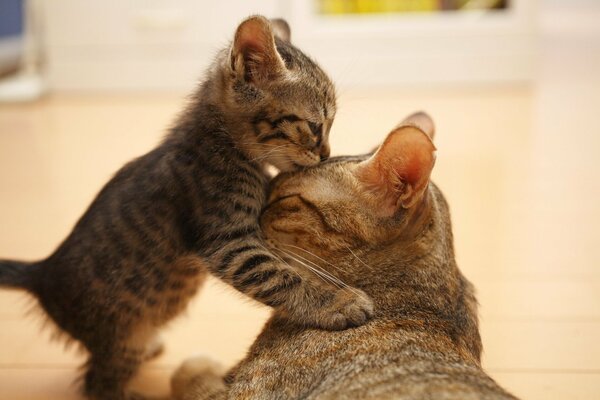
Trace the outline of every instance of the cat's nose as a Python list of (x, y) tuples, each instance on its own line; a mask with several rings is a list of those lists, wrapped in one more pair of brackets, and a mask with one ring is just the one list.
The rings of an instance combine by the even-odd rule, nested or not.
[(320, 154), (320, 161), (324, 161), (328, 159), (330, 155), (330, 148), (328, 145), (324, 145), (321, 147)]

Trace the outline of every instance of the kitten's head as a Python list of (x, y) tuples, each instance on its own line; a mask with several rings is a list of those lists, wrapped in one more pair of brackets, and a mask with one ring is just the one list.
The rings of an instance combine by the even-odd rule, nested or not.
[(336, 110), (336, 98), (334, 85), (318, 65), (290, 43), (290, 29), (284, 20), (269, 20), (260, 16), (254, 16), (242, 22), (237, 29), (234, 39), (227, 55), (223, 85), (227, 104), (239, 118), (240, 125), (244, 125), (239, 144), (255, 159), (264, 161), (284, 171), (315, 165), (329, 157), (330, 151), (328, 137)]
[(273, 181), (268, 204), (262, 216), (261, 223), (267, 238), (279, 249), (304, 257), (308, 255), (299, 247), (321, 258), (333, 261), (346, 254), (352, 259), (351, 251), (368, 252), (374, 249), (391, 252), (396, 242), (416, 236), (427, 226), (430, 202), (429, 177), (435, 162), (435, 148), (432, 142), (433, 125), (425, 115), (421, 113), (413, 116), (391, 132), (373, 155), (333, 158), (317, 167), (308, 169), (292, 174), (282, 174)]

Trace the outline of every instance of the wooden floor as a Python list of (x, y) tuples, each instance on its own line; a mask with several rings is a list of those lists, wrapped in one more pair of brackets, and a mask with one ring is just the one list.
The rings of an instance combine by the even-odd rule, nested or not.
[[(600, 62), (569, 73), (569, 57), (548, 57), (533, 85), (505, 87), (341, 91), (339, 113), (331, 136), (335, 154), (360, 153), (377, 144), (402, 117), (415, 109), (427, 109), (436, 119), (438, 156), (434, 179), (448, 196), (452, 210), (459, 265), (479, 290), (485, 367), (501, 384), (523, 398), (533, 400), (598, 399), (600, 391), (600, 206), (599, 151), (600, 139)], [(0, 106), (0, 257), (32, 259), (44, 257), (62, 240), (104, 182), (126, 161), (149, 150), (159, 140), (184, 101), (177, 95), (55, 95), (31, 105)], [(51, 340), (51, 330), (40, 330), (42, 320), (37, 315), (24, 316), (31, 302), (22, 294), (0, 290), (0, 400), (67, 400), (80, 398), (73, 383), (83, 356)], [(221, 284), (211, 281), (187, 313), (166, 330), (167, 352), (144, 368), (135, 385), (145, 392), (166, 392), (169, 373), (185, 358), (198, 353), (208, 354), (229, 364), (240, 358), (259, 330), (269, 311), (244, 299)]]

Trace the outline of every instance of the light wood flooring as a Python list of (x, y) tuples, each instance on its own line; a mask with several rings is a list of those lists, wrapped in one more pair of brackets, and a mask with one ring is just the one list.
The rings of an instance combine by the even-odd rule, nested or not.
[[(451, 205), (459, 266), (478, 288), (484, 351), (483, 365), (501, 384), (526, 400), (600, 399), (600, 206), (599, 151), (600, 137), (600, 89), (597, 63), (594, 68), (565, 72), (564, 58), (549, 59), (535, 84), (521, 86), (418, 88), (340, 91), (340, 108), (331, 138), (334, 154), (362, 153), (381, 141), (390, 129), (407, 114), (417, 109), (427, 110), (437, 122), (438, 158), (433, 178), (446, 194)], [(48, 255), (68, 232), (99, 189), (124, 162), (147, 151), (158, 142), (180, 108), (184, 97), (177, 95), (62, 95), (23, 105), (0, 105), (0, 257), (35, 259)], [(223, 285), (212, 280), (184, 315), (165, 331), (167, 350), (163, 356), (145, 366), (135, 384), (144, 392), (165, 393), (170, 372), (185, 358), (195, 354), (208, 354), (230, 365), (243, 356), (268, 314), (268, 310), (246, 300)], [(0, 400), (68, 400), (80, 398), (73, 383), (83, 356), (50, 341), (51, 330), (40, 331), (40, 317), (24, 315), (30, 303), (21, 293), (0, 291)]]

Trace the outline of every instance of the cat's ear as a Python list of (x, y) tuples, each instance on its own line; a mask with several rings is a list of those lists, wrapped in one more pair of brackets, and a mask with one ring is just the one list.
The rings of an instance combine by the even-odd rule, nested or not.
[(276, 49), (273, 30), (269, 20), (261, 16), (254, 16), (245, 20), (238, 27), (234, 39), (231, 51), (231, 66), (232, 70), (246, 81), (257, 84), (269, 80), (282, 74), (285, 70), (285, 65)]
[(421, 199), (428, 185), (431, 172), (435, 162), (435, 153), (436, 149), (430, 137), (421, 129), (413, 125), (408, 124), (399, 126), (391, 132), (383, 143), (372, 157), (358, 165), (355, 173), (360, 183), (364, 185), (365, 190), (381, 205), (380, 212), (382, 216), (392, 216), (401, 208), (411, 208)]
[(275, 19), (270, 19), (273, 29), (275, 36), (284, 41), (290, 43), (291, 41), (291, 30), (289, 25), (286, 20), (279, 18), (273, 18)]
[(431, 117), (426, 113), (422, 111), (414, 113), (404, 119), (399, 126), (409, 125), (416, 126), (424, 132), (433, 140), (435, 135), (435, 125)]

